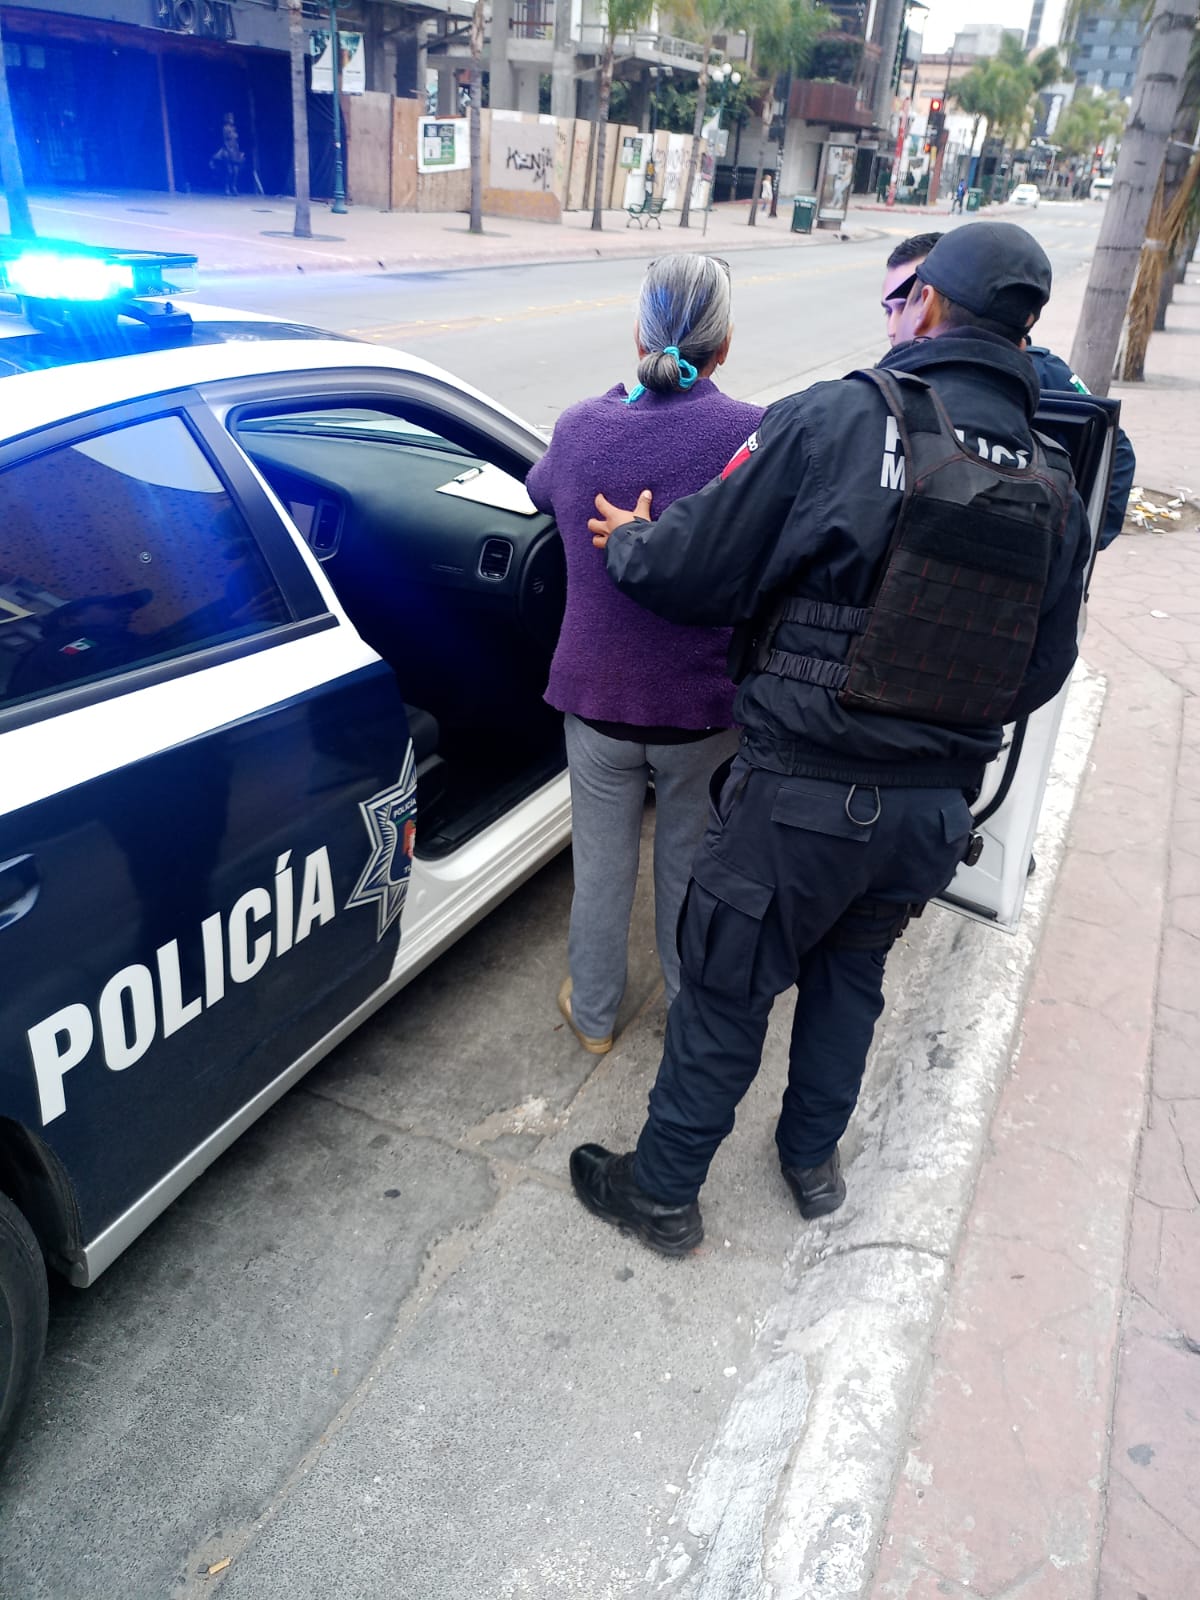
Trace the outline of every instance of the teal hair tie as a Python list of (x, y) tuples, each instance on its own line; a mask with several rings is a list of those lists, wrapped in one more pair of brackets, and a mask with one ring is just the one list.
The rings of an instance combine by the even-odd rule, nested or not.
[(644, 384), (638, 383), (626, 398), (624, 403), (627, 405), (632, 405), (646, 392)]
[(697, 368), (691, 363), (682, 357), (677, 346), (671, 345), (664, 348), (664, 354), (672, 356), (676, 359), (680, 371), (679, 386), (682, 390), (688, 390), (694, 385), (699, 376)]

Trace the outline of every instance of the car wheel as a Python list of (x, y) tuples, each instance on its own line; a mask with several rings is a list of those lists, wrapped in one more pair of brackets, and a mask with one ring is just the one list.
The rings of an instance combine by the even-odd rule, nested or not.
[(22, 1214), (7, 1197), (0, 1193), (0, 1455), (2, 1459), (31, 1390), (43, 1355), (48, 1319), (48, 1289), (44, 1262), (36, 1238)]

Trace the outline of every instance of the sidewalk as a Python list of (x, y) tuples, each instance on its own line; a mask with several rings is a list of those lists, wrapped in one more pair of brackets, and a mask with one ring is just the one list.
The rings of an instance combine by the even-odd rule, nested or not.
[[(850, 220), (842, 238), (836, 232), (790, 233), (791, 208), (782, 206), (775, 220), (760, 212), (752, 229), (744, 202), (714, 206), (706, 226), (703, 212), (694, 212), (688, 230), (679, 226), (679, 213), (666, 213), (660, 227), (630, 223), (624, 211), (605, 211), (602, 231), (592, 232), (590, 212), (567, 212), (561, 224), (484, 216), (482, 236), (471, 236), (466, 213), (385, 212), (356, 206), (335, 217), (324, 202), (311, 205), (312, 238), (300, 240), (293, 235), (294, 203), (287, 197), (170, 195), (159, 192), (59, 192), (31, 195), (31, 212), (39, 236), (88, 243), (195, 253), (203, 274), (254, 274), (279, 271), (378, 270), (423, 272), (511, 264), (588, 260), (598, 257), (644, 257), (682, 249), (726, 252), (756, 248), (821, 248), (877, 236), (877, 228)], [(7, 231), (7, 211), (0, 203), (0, 220)]]
[[(1200, 1073), (1200, 968), (1200, 529), (1200, 467), (1193, 427), (1200, 391), (1193, 350), (1200, 331), (1200, 272), (1194, 266), (1162, 332), (1152, 338), (1146, 385), (1113, 387), (1139, 458), (1138, 484), (1167, 492), (1190, 485), (1194, 501), (1168, 535), (1127, 532), (1100, 558), (1092, 593), (1085, 657), (1107, 679), (1107, 695), (1027, 999), (1018, 1052), (998, 1095), (989, 1144), (953, 1263), (952, 1277), (885, 1522), (871, 1600), (1182, 1600), (1200, 1591)], [(1066, 354), (1075, 310), (1065, 303), (1047, 318), (1047, 337)]]

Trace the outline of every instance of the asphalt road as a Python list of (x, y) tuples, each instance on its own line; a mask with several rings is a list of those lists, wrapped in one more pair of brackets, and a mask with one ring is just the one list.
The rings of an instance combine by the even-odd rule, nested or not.
[[(587, 1137), (626, 1147), (638, 1129), (664, 1026), (649, 906), (639, 898), (619, 1045), (600, 1063), (582, 1054), (555, 1014), (570, 890), (570, 856), (561, 856), (475, 930), (267, 1115), (88, 1292), (55, 1285), (45, 1379), (0, 1485), (0, 1595), (6, 1600), (159, 1600), (225, 1591), (235, 1600), (605, 1599), (657, 1592), (725, 1600), (757, 1592), (739, 1565), (760, 1538), (776, 1480), (802, 1427), (816, 1425), (811, 1349), (794, 1330), (823, 1280), (822, 1316), (834, 1327), (846, 1297), (878, 1302), (876, 1357), (845, 1376), (846, 1393), (888, 1369), (898, 1321), (920, 1338), (927, 1305), (853, 1276), (871, 1247), (847, 1242), (856, 1207), (848, 1205), (833, 1234), (802, 1229), (774, 1167), (771, 1131), (786, 1051), (788, 1004), (776, 1008), (764, 1067), (704, 1192), (708, 1243), (693, 1259), (665, 1262), (588, 1218), (567, 1191), (566, 1152)], [(610, 263), (444, 276), (223, 284), (225, 301), (387, 338), (450, 366), (543, 425), (570, 399), (632, 374), (622, 355), (640, 266)], [(998, 996), (1012, 948), (976, 926), (934, 911), (889, 966), (893, 1016), (911, 1010), (846, 1143), (849, 1162), (885, 1122), (893, 1185), (907, 1171), (914, 1215), (933, 1153), (953, 1146), (979, 994)], [(739, 335), (728, 377), (734, 393), (759, 395), (882, 346), (876, 284), (889, 239), (808, 253), (793, 267), (773, 251), (736, 257)], [(1096, 216), (1082, 207), (1032, 221), (1061, 272), (1080, 265), (1093, 241)], [(916, 1072), (928, 1048), (960, 1064), (949, 1101), (904, 1135), (904, 1116), (948, 1075)], [(938, 990), (963, 984), (978, 997), (961, 1042), (927, 1019)], [(870, 1221), (867, 1238), (895, 1239), (889, 1223)], [(859, 1453), (891, 1471), (877, 1440)], [(933, 1283), (938, 1252), (919, 1256)], [(922, 1202), (948, 1211), (944, 1189)]]
[[(223, 277), (203, 285), (205, 297), (398, 346), (447, 368), (541, 427), (573, 400), (634, 377), (633, 314), (645, 261), (618, 259), (609, 261), (425, 274)], [(771, 248), (733, 254), (735, 338), (719, 382), (735, 397), (748, 399), (787, 393), (844, 364), (877, 359), (884, 347), (878, 297), (886, 254), (908, 233), (930, 227), (932, 220), (863, 212), (855, 222), (880, 229), (878, 238), (794, 253)], [(1077, 272), (1090, 258), (1102, 208), (1088, 201), (1006, 213), (1039, 236), (1058, 274)]]

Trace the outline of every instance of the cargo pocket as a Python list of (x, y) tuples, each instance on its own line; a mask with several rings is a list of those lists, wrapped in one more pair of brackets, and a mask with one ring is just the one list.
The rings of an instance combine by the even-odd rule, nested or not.
[(704, 850), (695, 862), (680, 927), (680, 963), (689, 980), (719, 995), (742, 1001), (748, 999), (762, 932), (762, 924), (773, 897), (773, 888), (744, 875)]

